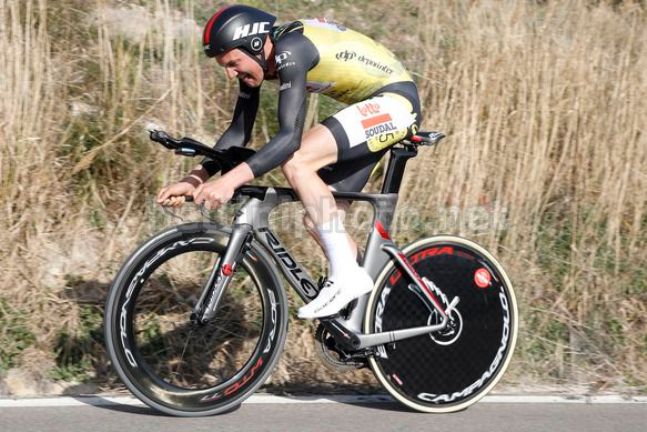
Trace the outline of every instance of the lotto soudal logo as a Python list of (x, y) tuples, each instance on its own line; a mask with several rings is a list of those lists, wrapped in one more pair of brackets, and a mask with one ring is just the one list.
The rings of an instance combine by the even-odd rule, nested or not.
[(376, 135), (382, 134), (388, 132), (397, 130), (392, 121), (392, 117), (388, 114), (384, 114), (376, 116), (361, 121), (362, 125), (365, 129), (366, 139), (368, 139)]
[(358, 105), (357, 108), (361, 115), (365, 117), (369, 115), (374, 115), (379, 113), (380, 111), (380, 105), (376, 103), (370, 102), (369, 102), (362, 105)]
[(390, 122), (392, 121), (392, 117), (387, 113), (388, 114), (383, 114), (372, 117), (361, 121), (363, 127), (366, 129), (371, 127), (382, 123)]
[(243, 25), (236, 28), (232, 40), (237, 40), (251, 35), (264, 34), (269, 32), (270, 22), (255, 22), (257, 23)]

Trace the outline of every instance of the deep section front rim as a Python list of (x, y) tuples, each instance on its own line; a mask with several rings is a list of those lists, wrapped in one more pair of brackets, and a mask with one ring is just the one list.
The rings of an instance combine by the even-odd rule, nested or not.
[(174, 415), (205, 415), (224, 411), (240, 402), (262, 384), (271, 371), (280, 353), (285, 335), (286, 315), (284, 293), (247, 255), (226, 292), (216, 317), (205, 326), (190, 322), (191, 310), (212, 267), (224, 249), (222, 242), (199, 233), (192, 236), (171, 236), (129, 262), (129, 266), (114, 283), (115, 297), (108, 321), (109, 351), (119, 375), (133, 393), (152, 407)]

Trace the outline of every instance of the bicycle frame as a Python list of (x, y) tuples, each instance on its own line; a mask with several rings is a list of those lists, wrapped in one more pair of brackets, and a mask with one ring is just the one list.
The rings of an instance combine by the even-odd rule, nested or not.
[[(362, 334), (362, 324), (370, 293), (360, 297), (347, 318), (338, 317), (321, 320), (340, 343), (351, 350), (360, 350), (444, 329), (450, 321), (449, 314), (459, 301), (456, 297), (445, 309), (388, 236), (397, 202), (399, 189), (406, 160), (416, 155), (416, 150), (397, 148), (392, 150), (390, 163), (381, 193), (333, 192), (334, 199), (341, 200), (370, 202), (374, 209), (374, 223), (366, 245), (363, 267), (375, 281), (389, 260), (395, 260), (416, 286), (430, 309), (438, 311), (443, 320), (438, 324), (373, 334)], [(304, 302), (314, 299), (318, 293), (318, 287), (309, 274), (287, 250), (269, 226), (269, 215), (273, 209), (282, 204), (297, 201), (298, 197), (292, 189), (250, 186), (239, 189), (239, 194), (250, 198), (236, 214), (226, 253), (214, 267), (193, 314), (202, 321), (207, 321), (215, 315), (221, 297), (243, 255), (250, 250), (252, 241), (256, 240), (274, 260), (287, 280)]]
[[(229, 412), (260, 387), (273, 371), (285, 346), (290, 311), (286, 289), (278, 273), (282, 273), (305, 303), (319, 295), (319, 286), (270, 228), (269, 221), (277, 206), (299, 200), (292, 189), (248, 186), (237, 189), (232, 201), (239, 204), (230, 224), (192, 222), (170, 227), (145, 242), (127, 258), (112, 283), (106, 303), (105, 330), (107, 352), (120, 378), (136, 396), (153, 408), (173, 415), (192, 416)], [(377, 380), (398, 401), (420, 412), (454, 412), (479, 400), (496, 385), (509, 363), (517, 337), (518, 319), (514, 291), (504, 269), (488, 251), (474, 242), (451, 235), (422, 238), (399, 250), (389, 236), (406, 161), (417, 154), (418, 145), (436, 144), (444, 135), (436, 132), (418, 132), (390, 149), (390, 160), (380, 193), (332, 193), (336, 200), (368, 202), (374, 209), (361, 264), (374, 280), (373, 291), (351, 302), (336, 315), (320, 318), (314, 335), (315, 351), (327, 367), (342, 371), (370, 366)], [(244, 161), (253, 150), (232, 147), (222, 150), (211, 149), (189, 138), (175, 139), (162, 131), (151, 131), (151, 139), (184, 156), (209, 156), (225, 171)], [(197, 283), (173, 277), (178, 264), (202, 281)], [(185, 311), (193, 304), (196, 294), (199, 299), (188, 322)], [(460, 295), (466, 305), (456, 308)], [(437, 365), (445, 368), (439, 375)]]

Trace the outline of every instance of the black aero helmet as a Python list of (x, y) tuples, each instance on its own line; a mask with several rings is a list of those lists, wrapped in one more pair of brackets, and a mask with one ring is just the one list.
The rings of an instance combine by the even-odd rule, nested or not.
[(275, 22), (276, 17), (261, 10), (246, 5), (235, 5), (222, 8), (213, 15), (207, 23), (204, 30), (203, 41), (205, 54), (209, 57), (214, 57), (232, 49), (238, 48), (254, 56), (262, 53), (267, 36)]

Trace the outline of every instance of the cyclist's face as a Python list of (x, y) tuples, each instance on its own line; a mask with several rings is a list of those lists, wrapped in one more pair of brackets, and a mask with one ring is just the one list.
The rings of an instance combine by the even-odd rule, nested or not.
[(216, 59), (219, 64), (224, 67), (228, 78), (232, 79), (237, 77), (250, 87), (259, 87), (263, 80), (263, 71), (259, 64), (239, 49), (234, 49), (217, 56)]

